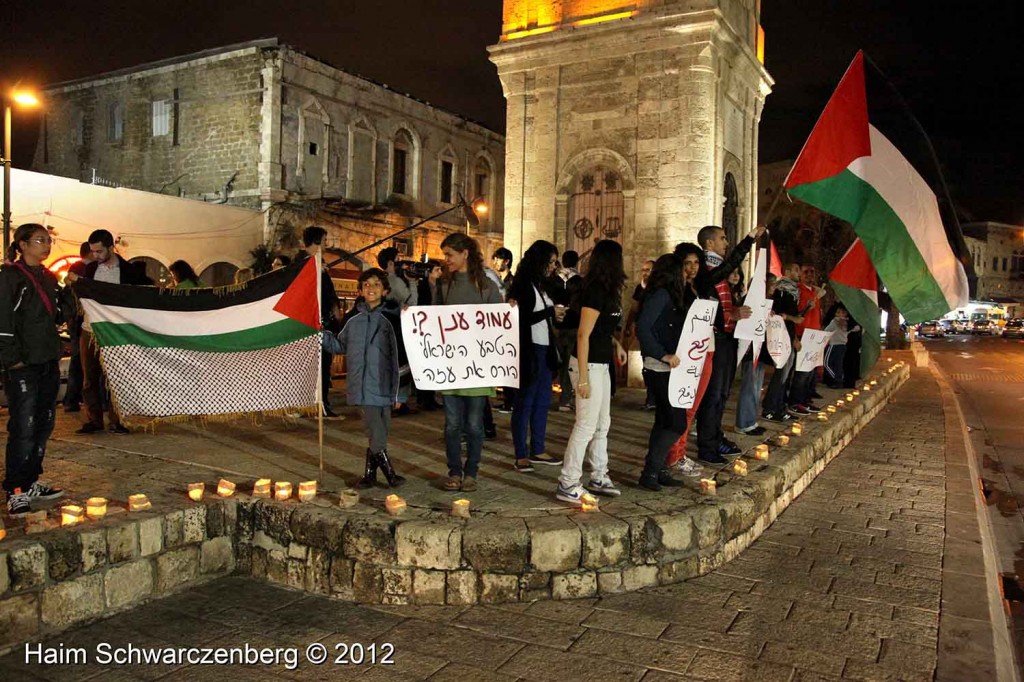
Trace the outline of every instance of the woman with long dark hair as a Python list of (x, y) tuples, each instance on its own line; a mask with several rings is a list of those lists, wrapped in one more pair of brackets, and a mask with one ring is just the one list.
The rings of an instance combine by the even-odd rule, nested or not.
[(532, 464), (558, 465), (562, 461), (546, 453), (546, 429), (552, 394), (552, 373), (558, 371), (559, 361), (552, 320), (561, 320), (565, 309), (555, 304), (545, 291), (545, 282), (554, 271), (558, 256), (557, 248), (549, 242), (539, 239), (528, 248), (519, 264), (508, 294), (509, 302), (519, 307), (520, 371), (520, 385), (513, 404), (511, 424), (515, 454), (514, 468), (521, 472), (533, 471)]
[(56, 327), (61, 318), (59, 286), (55, 277), (42, 263), (50, 255), (52, 240), (46, 226), (30, 223), (21, 225), (16, 229), (7, 254), (7, 261), (0, 272), (0, 361), (3, 373), (3, 384), (8, 403), (8, 433), (3, 488), (7, 495), (7, 511), (10, 516), (21, 516), (29, 512), (34, 502), (60, 497), (64, 492), (39, 481), (47, 443), (55, 424), (55, 406), (60, 384), (59, 362), (61, 346)]
[(682, 258), (673, 253), (663, 255), (656, 260), (641, 303), (637, 324), (637, 333), (643, 358), (643, 365), (648, 374), (650, 393), (654, 400), (655, 412), (644, 468), (639, 479), (639, 487), (658, 492), (664, 486), (679, 486), (682, 482), (673, 477), (666, 467), (666, 459), (670, 448), (686, 430), (687, 420), (686, 410), (672, 405), (669, 396), (670, 371), (681, 363), (676, 351), (689, 306), (684, 286)]
[[(622, 319), (621, 297), (626, 279), (621, 244), (611, 240), (600, 240), (591, 253), (575, 307), (579, 310), (580, 320), (575, 351), (570, 360), (570, 378), (576, 393), (576, 419), (566, 450), (556, 495), (557, 499), (580, 506), (585, 490), (598, 494), (615, 496), (621, 493), (608, 476), (607, 436), (610, 426), (610, 409), (612, 377), (609, 367), (614, 357), (621, 364), (625, 363), (626, 352), (614, 335)], [(583, 460), (589, 454), (591, 473), (586, 489), (581, 485)]]
[[(483, 414), (485, 402), (496, 393), (493, 387), (458, 389), (441, 392), (444, 396), (446, 453), (448, 466), (448, 478), (444, 486), (445, 490), (470, 492), (477, 489), (477, 477), (484, 436)], [(434, 303), (441, 305), (502, 303), (501, 294), (496, 285), (484, 274), (483, 259), (478, 245), (475, 240), (462, 233), (452, 233), (442, 241), (441, 247), (445, 257), (446, 273), (438, 282)], [(465, 434), (467, 453), (465, 465), (462, 460), (462, 440)]]
[(170, 264), (169, 269), (172, 276), (174, 289), (185, 289), (198, 288), (202, 286), (197, 275), (191, 265), (187, 262), (183, 260), (178, 260)]

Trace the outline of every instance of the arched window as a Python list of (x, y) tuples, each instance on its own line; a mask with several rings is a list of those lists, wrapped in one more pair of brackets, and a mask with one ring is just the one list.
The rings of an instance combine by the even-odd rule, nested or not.
[(231, 263), (223, 262), (217, 262), (205, 268), (199, 277), (204, 286), (211, 287), (216, 287), (230, 285), (234, 283), (234, 277), (239, 268)]
[(411, 135), (405, 129), (399, 129), (393, 140), (391, 176), (391, 193), (396, 194), (415, 196), (413, 184), (414, 143)]
[(349, 171), (346, 197), (352, 200), (370, 202), (374, 202), (374, 180), (376, 133), (363, 118), (350, 127)]
[(457, 156), (449, 144), (440, 155), (438, 161), (438, 202), (444, 204), (454, 204), (457, 190)]
[(725, 177), (723, 197), (724, 198), (722, 220), (722, 226), (729, 240), (730, 244), (735, 245), (738, 241), (738, 232), (739, 228), (738, 221), (738, 213), (739, 199), (737, 186), (734, 177), (732, 173), (726, 173)]
[(493, 177), (493, 171), (490, 162), (483, 156), (478, 156), (474, 168), (470, 201), (482, 201), (487, 205), (488, 211), (480, 216), (481, 222), (485, 222), (493, 209), (494, 198), (492, 193)]
[(566, 241), (566, 250), (575, 250), (584, 259), (597, 242), (603, 239), (613, 239), (621, 242), (623, 225), (624, 203), (621, 178), (618, 172), (606, 166), (598, 165), (580, 173), (575, 182), (569, 200), (569, 231)]
[(170, 286), (173, 282), (170, 272), (161, 262), (151, 257), (145, 256), (137, 256), (128, 261), (133, 264), (138, 264), (144, 267), (146, 276), (150, 278), (156, 286), (163, 287)]

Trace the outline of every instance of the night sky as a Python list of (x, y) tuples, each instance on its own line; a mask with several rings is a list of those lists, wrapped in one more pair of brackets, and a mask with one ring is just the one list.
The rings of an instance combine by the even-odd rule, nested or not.
[[(495, 69), (488, 60), (485, 47), (498, 41), (501, 23), (501, 0), (308, 0), (295, 3), (261, 0), (91, 1), (1, 0), (0, 5), (0, 85), (7, 87), (17, 79), (36, 84), (59, 82), (232, 43), (273, 36), (335, 66), (366, 77), (502, 131), (504, 127), (504, 102)], [(795, 158), (829, 95), (857, 49), (864, 49), (901, 91), (933, 141), (962, 219), (1024, 223), (1024, 127), (1012, 99), (1020, 87), (1022, 68), (1018, 0), (981, 0), (971, 3), (939, 3), (922, 0), (762, 0), (762, 23), (766, 32), (766, 65), (777, 84), (767, 101), (761, 124), (761, 162)], [(15, 114), (15, 166), (27, 167), (34, 149), (37, 124), (31, 116)]]

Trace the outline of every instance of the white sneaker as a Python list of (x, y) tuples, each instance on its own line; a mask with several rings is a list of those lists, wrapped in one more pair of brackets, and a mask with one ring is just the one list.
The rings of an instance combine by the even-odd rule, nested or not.
[(703, 473), (703, 467), (690, 458), (685, 457), (676, 463), (673, 467), (678, 473), (684, 476), (694, 478), (699, 478)]
[(559, 483), (555, 495), (557, 499), (578, 506), (582, 506), (582, 497), (586, 494), (586, 490), (581, 485), (576, 484), (568, 488), (566, 488)]
[(593, 479), (586, 485), (586, 489), (592, 493), (600, 495), (611, 496), (619, 496), (621, 492), (614, 484), (611, 479), (607, 477), (603, 479)]

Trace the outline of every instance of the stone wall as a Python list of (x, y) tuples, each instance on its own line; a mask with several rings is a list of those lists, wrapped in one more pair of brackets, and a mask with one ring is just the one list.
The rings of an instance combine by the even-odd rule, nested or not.
[(236, 503), (229, 499), (165, 513), (143, 512), (114, 514), (99, 522), (71, 528), (58, 528), (4, 542), (0, 547), (0, 654), (19, 644), (43, 638), (77, 624), (87, 622), (232, 572), (235, 567), (234, 536), (236, 524)]

